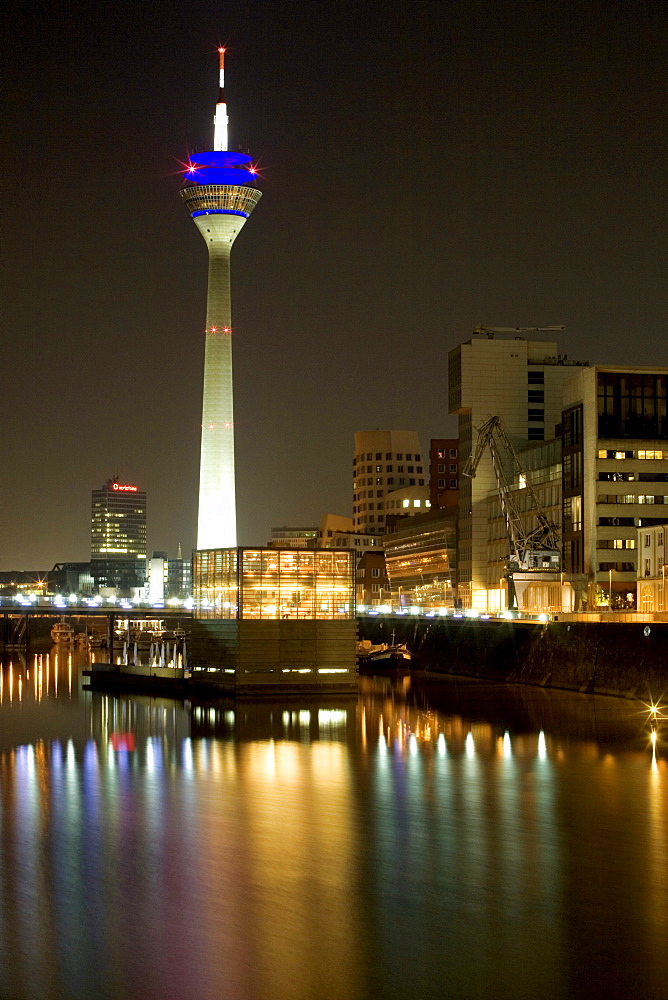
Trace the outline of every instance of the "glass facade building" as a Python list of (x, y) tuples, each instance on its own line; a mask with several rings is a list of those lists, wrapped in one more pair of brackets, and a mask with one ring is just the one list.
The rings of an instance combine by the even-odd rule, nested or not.
[(347, 620), (355, 618), (354, 579), (354, 555), (351, 551), (260, 548), (226, 548), (196, 551), (194, 555), (193, 591), (196, 618), (230, 620), (244, 619), (265, 620)]

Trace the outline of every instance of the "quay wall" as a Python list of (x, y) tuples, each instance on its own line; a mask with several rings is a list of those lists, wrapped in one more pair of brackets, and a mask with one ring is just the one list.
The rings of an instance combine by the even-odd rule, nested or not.
[(405, 643), (414, 655), (414, 667), (429, 673), (475, 677), (504, 682), (526, 684), (649, 700), (668, 691), (668, 623), (555, 621), (539, 623), (521, 621), (439, 618), (379, 618), (359, 618), (359, 638), (376, 643), (395, 641)]

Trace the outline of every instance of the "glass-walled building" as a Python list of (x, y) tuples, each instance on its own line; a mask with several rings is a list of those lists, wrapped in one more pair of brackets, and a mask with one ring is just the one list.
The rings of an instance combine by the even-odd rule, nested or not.
[(322, 550), (292, 550), (268, 548), (227, 548), (197, 551), (194, 555), (194, 592), (196, 617), (206, 619), (233, 620), (237, 619), (272, 620), (349, 620), (355, 617), (354, 582), (354, 553), (350, 551)]

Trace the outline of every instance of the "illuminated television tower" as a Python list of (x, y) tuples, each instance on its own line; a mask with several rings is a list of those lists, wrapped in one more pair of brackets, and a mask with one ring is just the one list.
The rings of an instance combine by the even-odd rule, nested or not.
[(209, 257), (202, 423), (197, 549), (237, 547), (236, 531), (232, 351), (231, 332), (230, 255), (233, 242), (261, 197), (261, 192), (249, 184), (256, 177), (249, 154), (229, 152), (227, 132), (228, 119), (224, 93), (224, 48), (220, 48), (220, 89), (214, 121), (214, 147), (212, 151), (191, 154), (181, 195), (207, 245)]

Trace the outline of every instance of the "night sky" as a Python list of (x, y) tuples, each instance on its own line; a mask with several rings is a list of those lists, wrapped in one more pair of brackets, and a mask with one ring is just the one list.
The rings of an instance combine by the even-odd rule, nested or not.
[(189, 553), (195, 542), (207, 271), (206, 247), (179, 198), (180, 165), (193, 148), (212, 148), (218, 43), (227, 44), (226, 87), (232, 148), (250, 149), (260, 167), (263, 198), (236, 242), (232, 257), (239, 544), (266, 544), (272, 525), (317, 523), (324, 511), (350, 515), (353, 431), (376, 428), (416, 429), (423, 443), (456, 430), (447, 412), (447, 353), (479, 324), (514, 327), (565, 324), (561, 353), (593, 362), (668, 366), (667, 252), (668, 6), (667, 2), (391, 2), (230, 2), (21, 1), (4, 18), (2, 121), (5, 168), (2, 201), (2, 487), (0, 499), (0, 569), (47, 569), (57, 561), (90, 559), (90, 493), (113, 474), (148, 491), (148, 548)]

